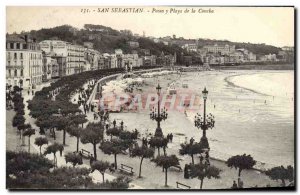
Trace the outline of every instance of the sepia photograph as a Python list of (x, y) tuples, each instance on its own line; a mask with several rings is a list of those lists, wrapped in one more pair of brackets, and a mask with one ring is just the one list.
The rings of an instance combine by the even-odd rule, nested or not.
[(6, 6), (5, 50), (6, 76), (6, 131), (5, 177), (7, 190), (34, 190), (153, 191), (202, 191), (222, 190), (226, 191), (279, 190), (292, 191), (296, 189), (296, 98), (296, 62), (295, 58), (296, 8), (292, 6), (102, 6)]

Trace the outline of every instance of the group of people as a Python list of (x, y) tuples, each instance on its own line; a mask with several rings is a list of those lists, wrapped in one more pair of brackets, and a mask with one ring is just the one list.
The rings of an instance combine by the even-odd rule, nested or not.
[(105, 121), (109, 119), (109, 112), (107, 111), (97, 111), (99, 112), (94, 112), (93, 117), (94, 115), (94, 120), (98, 120), (99, 116), (100, 118), (100, 120), (103, 121), (104, 120)]
[(167, 134), (168, 143), (169, 142), (171, 142), (172, 144), (173, 138), (173, 134), (171, 133), (169, 134)]
[(238, 183), (236, 183), (235, 179), (233, 182), (233, 186), (230, 188), (234, 189), (243, 188), (243, 182), (239, 177), (238, 179)]

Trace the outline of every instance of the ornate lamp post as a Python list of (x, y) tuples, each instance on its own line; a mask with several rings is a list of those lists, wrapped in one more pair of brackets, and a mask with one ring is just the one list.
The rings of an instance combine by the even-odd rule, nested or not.
[[(156, 108), (151, 110), (150, 115), (150, 119), (153, 120), (157, 121), (157, 127), (155, 132), (155, 136), (158, 137), (163, 137), (163, 135), (162, 130), (160, 126), (160, 122), (163, 120), (166, 120), (168, 115), (167, 110), (168, 109), (162, 108), (164, 109), (160, 109), (160, 100), (158, 99), (158, 107), (157, 111), (156, 112)], [(158, 95), (158, 97), (159, 99), (160, 98), (160, 94), (161, 88), (159, 84), (158, 85), (157, 87), (156, 87)]]
[(206, 114), (206, 103), (208, 92), (205, 87), (203, 91), (202, 91), (204, 102), (204, 110), (203, 117), (198, 113), (196, 114), (194, 124), (195, 122), (195, 127), (202, 130), (203, 131), (203, 135), (200, 140), (200, 142), (205, 148), (209, 148), (209, 144), (206, 135), (206, 130), (211, 129), (214, 127), (215, 122), (214, 117), (211, 113), (207, 115)]

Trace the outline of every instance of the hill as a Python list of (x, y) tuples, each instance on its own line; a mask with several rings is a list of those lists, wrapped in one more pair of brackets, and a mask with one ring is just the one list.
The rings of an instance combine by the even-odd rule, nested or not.
[[(52, 28), (43, 28), (39, 30), (33, 30), (29, 32), (22, 32), (22, 34), (28, 34), (33, 37), (40, 41), (48, 39), (59, 39), (61, 40), (79, 44), (83, 44), (85, 42), (91, 42), (94, 44), (94, 48), (99, 51), (105, 53), (113, 53), (115, 49), (122, 49), (126, 53), (130, 53), (135, 49), (139, 54), (143, 53), (143, 49), (149, 49), (152, 55), (160, 55), (163, 51), (165, 55), (166, 54), (175, 54), (173, 53), (188, 55), (187, 52), (180, 47), (180, 44), (171, 44), (167, 46), (162, 43), (156, 43), (152, 40), (144, 37), (133, 36), (132, 32), (128, 30), (119, 31), (106, 26), (89, 24), (85, 24), (83, 29), (77, 29), (69, 25), (65, 25)], [(240, 48), (245, 48), (254, 53), (260, 55), (264, 55), (268, 54), (273, 53), (277, 54), (281, 49), (277, 47), (269, 45), (261, 44), (243, 43), (237, 42), (233, 42), (225, 40), (198, 39), (198, 47), (202, 47), (205, 45), (219, 44), (220, 45), (224, 44), (235, 45), (237, 49)], [(139, 48), (133, 48), (128, 45), (128, 41), (135, 41), (139, 43)], [(183, 39), (182, 42), (195, 42), (196, 40)], [(172, 40), (175, 42), (179, 43), (179, 40)]]

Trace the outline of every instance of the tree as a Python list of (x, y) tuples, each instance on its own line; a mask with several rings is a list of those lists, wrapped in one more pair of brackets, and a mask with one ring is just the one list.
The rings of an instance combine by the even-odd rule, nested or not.
[(13, 127), (17, 127), (18, 126), (25, 123), (25, 119), (23, 115), (19, 114), (16, 114), (13, 118), (13, 122), (12, 123)]
[(119, 136), (122, 130), (120, 129), (122, 128), (113, 127), (111, 128), (110, 128), (106, 130), (106, 134), (109, 136), (111, 136), (111, 141), (113, 137), (114, 136)]
[(7, 177), (11, 174), (17, 175), (18, 174), (22, 171), (27, 172), (27, 171), (38, 172), (44, 170), (48, 170), (53, 167), (53, 166), (52, 162), (42, 156), (36, 154), (32, 154), (25, 152), (20, 152), (6, 151), (6, 173)]
[(82, 133), (81, 134), (81, 141), (83, 144), (90, 143), (93, 145), (94, 152), (94, 156), (95, 160), (97, 160), (96, 145), (100, 143), (103, 139), (103, 133), (104, 129), (103, 125), (99, 122), (100, 123), (89, 123)]
[(55, 167), (57, 167), (57, 161), (56, 152), (59, 151), (60, 147), (60, 146), (59, 144), (55, 142), (56, 143), (54, 143), (51, 145), (47, 146), (44, 153), (45, 155), (53, 153), (54, 159), (53, 158), (54, 166)]
[(79, 165), (83, 164), (82, 159), (82, 158), (78, 153), (74, 153), (70, 152), (66, 154), (65, 157), (66, 163), (70, 162), (70, 164), (71, 162), (74, 168), (77, 164)]
[(220, 172), (222, 171), (214, 166), (201, 163), (198, 164), (194, 165), (192, 165), (191, 170), (191, 177), (193, 178), (197, 177), (201, 182), (200, 185), (200, 189), (202, 189), (203, 185), (203, 180), (206, 178), (210, 179), (212, 178), (219, 179), (220, 177)]
[(265, 174), (271, 178), (273, 180), (281, 180), (283, 186), (286, 186), (285, 180), (287, 180), (291, 182), (294, 180), (294, 168), (290, 165), (286, 168), (282, 166), (274, 167), (273, 168), (266, 171)]
[(241, 175), (242, 170), (249, 169), (253, 168), (253, 167), (256, 163), (256, 161), (249, 155), (244, 154), (242, 155), (238, 155), (230, 157), (226, 162), (227, 166), (231, 168), (234, 167), (236, 169), (238, 169), (238, 177), (242, 176)]
[(158, 150), (158, 157), (160, 154), (160, 148), (163, 148), (164, 150), (164, 155), (166, 155), (166, 148), (168, 143), (168, 139), (164, 138), (165, 137), (161, 137), (153, 136), (155, 137), (151, 137), (149, 141), (149, 143), (150, 147), (155, 148), (159, 149)]
[(136, 144), (136, 141), (137, 137), (135, 132), (125, 131), (124, 130), (120, 132), (119, 137), (123, 142), (123, 144), (125, 144), (127, 148), (128, 148), (134, 144), (135, 142)]
[(141, 171), (142, 163), (144, 158), (152, 158), (154, 155), (154, 149), (143, 146), (141, 147), (137, 146), (132, 149), (130, 153), (130, 157), (139, 157), (141, 159), (140, 163), (139, 174), (139, 178), (141, 178)]
[(75, 124), (73, 125), (77, 126), (81, 124), (82, 128), (83, 128), (83, 124), (87, 122), (88, 120), (86, 119), (86, 115), (82, 114), (78, 114), (76, 115), (72, 115), (68, 116), (69, 121), (70, 121), (69, 125)]
[(117, 169), (117, 155), (122, 153), (128, 148), (127, 145), (122, 140), (118, 139), (113, 139), (110, 141), (105, 141), (101, 144), (99, 148), (106, 154), (110, 155), (112, 154), (114, 155), (115, 165), (115, 169)]
[(41, 151), (41, 147), (46, 144), (48, 144), (48, 139), (45, 137), (38, 137), (36, 138), (35, 139), (35, 143), (34, 144), (38, 146), (39, 146), (40, 151), (40, 155), (42, 155)]
[(191, 144), (189, 143), (187, 144), (180, 144), (181, 148), (180, 150), (179, 148), (179, 154), (182, 155), (190, 155), (192, 159), (192, 164), (194, 164), (194, 155), (199, 154), (201, 154), (203, 152), (203, 148), (199, 143), (195, 143)]
[(17, 127), (17, 128), (20, 132), (19, 131), (20, 135), (20, 139), (22, 139), (22, 143), (23, 146), (24, 144), (24, 138), (23, 140), (22, 138), (24, 130), (31, 128), (31, 125), (28, 123), (24, 124), (23, 122), (21, 125), (20, 123)]
[(103, 182), (103, 183), (105, 182), (104, 175), (106, 170), (109, 169), (110, 165), (109, 162), (105, 161), (94, 161), (91, 166), (92, 171), (90, 172), (95, 172), (93, 171), (97, 170), (102, 174)]
[(28, 151), (30, 154), (30, 137), (35, 134), (35, 129), (30, 128), (28, 129), (23, 132), (23, 136), (28, 136)]
[(101, 184), (95, 184), (90, 176), (90, 169), (84, 168), (61, 167), (49, 172), (49, 169), (53, 167), (53, 163), (44, 157), (36, 154), (31, 154), (24, 152), (17, 153), (8, 151), (7, 150), (6, 157), (7, 155), (6, 162), (7, 169), (6, 174), (7, 189), (60, 189), (58, 190), (65, 189), (128, 189), (130, 180), (125, 177), (118, 177), (112, 181), (107, 181)]
[(81, 132), (84, 130), (80, 127), (77, 127), (73, 125), (74, 126), (71, 126), (67, 128), (67, 132), (72, 136), (75, 136), (77, 140), (77, 146), (76, 148), (78, 153), (79, 151), (79, 142), (81, 134)]
[(64, 117), (59, 117), (57, 116), (53, 122), (54, 122), (54, 125), (53, 125), (56, 129), (60, 131), (62, 130), (63, 132), (63, 145), (66, 145), (66, 129), (69, 123), (70, 122), (68, 118)]
[(154, 159), (154, 163), (155, 162), (157, 166), (163, 167), (163, 168), (165, 171), (165, 187), (169, 186), (167, 184), (167, 171), (170, 167), (179, 165), (179, 160), (175, 155), (171, 155), (169, 156), (159, 156), (155, 158), (157, 159)]

